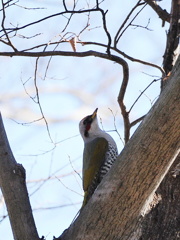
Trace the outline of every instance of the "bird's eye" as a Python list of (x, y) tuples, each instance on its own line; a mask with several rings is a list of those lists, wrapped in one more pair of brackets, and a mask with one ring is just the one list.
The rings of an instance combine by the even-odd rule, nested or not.
[(84, 125), (91, 124), (92, 122), (91, 116), (89, 116), (85, 118), (83, 122)]

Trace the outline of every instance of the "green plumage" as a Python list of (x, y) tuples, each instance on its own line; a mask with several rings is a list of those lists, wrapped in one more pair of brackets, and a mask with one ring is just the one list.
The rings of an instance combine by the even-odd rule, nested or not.
[(99, 172), (105, 160), (105, 155), (108, 149), (108, 143), (106, 139), (104, 138), (97, 138), (92, 141), (88, 143), (85, 144), (85, 146), (83, 156), (83, 187), (85, 195), (84, 194), (84, 199), (83, 206), (84, 206), (92, 195), (94, 191), (99, 183), (98, 180)]

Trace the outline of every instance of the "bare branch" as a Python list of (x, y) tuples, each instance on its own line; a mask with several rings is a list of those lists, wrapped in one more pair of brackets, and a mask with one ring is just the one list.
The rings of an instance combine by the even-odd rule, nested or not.
[[(120, 35), (120, 31), (116, 39), (114, 47), (116, 48), (117, 44), (119, 40), (127, 29), (128, 29), (129, 25), (130, 27), (132, 23), (141, 12), (146, 6), (145, 4), (136, 14), (130, 22), (124, 29)], [(143, 4), (139, 4), (138, 6), (142, 5)]]
[(33, 57), (39, 57), (56, 56), (63, 56), (80, 57), (84, 57), (93, 56), (106, 59), (109, 60), (114, 61), (120, 64), (123, 62), (125, 62), (123, 59), (115, 55), (110, 55), (110, 56), (107, 54), (95, 51), (90, 50), (90, 51), (81, 52), (77, 52), (59, 51), (54, 51), (36, 52), (24, 52), (20, 51), (16, 52), (0, 52), (0, 56), (7, 56), (11, 57), (16, 56)]
[(143, 116), (130, 123), (130, 128), (134, 126), (145, 118), (146, 115), (143, 115)]
[[(142, 64), (156, 68), (161, 71), (162, 75), (165, 76), (165, 73), (163, 69), (157, 65), (152, 63), (146, 62), (146, 61), (135, 58), (132, 57), (123, 52), (118, 49), (114, 47), (111, 47), (111, 49), (120, 54), (124, 57), (128, 59), (133, 62), (137, 62)], [(101, 43), (93, 42), (78, 42), (81, 43), (83, 45), (90, 45), (88, 44), (97, 45), (103, 47), (105, 47), (106, 49), (107, 45)]]
[[(4, 7), (5, 9), (13, 5), (16, 5), (17, 2), (19, 2), (19, 0), (17, 0), (16, 2), (13, 2), (14, 0), (10, 0), (4, 3)], [(0, 9), (0, 11), (3, 11), (3, 8), (2, 9)], [(11, 2), (12, 2), (12, 3)], [(11, 4), (10, 3), (11, 3)]]
[(105, 30), (108, 40), (107, 49), (107, 51), (106, 51), (109, 56), (110, 52), (111, 42), (112, 41), (111, 38), (111, 36), (107, 28), (106, 21), (106, 17), (107, 11), (105, 13), (104, 10), (103, 10), (99, 8), (98, 8), (102, 15), (103, 25), (104, 30)]
[(0, 223), (8, 217), (7, 213), (6, 215), (4, 215), (0, 216), (1, 220), (0, 218)]
[(42, 117), (44, 120), (48, 134), (51, 141), (53, 144), (53, 142), (50, 132), (48, 123), (44, 114), (43, 111), (40, 101), (39, 90), (37, 84), (37, 72), (39, 57), (36, 59), (35, 71), (34, 78), (34, 84), (36, 92), (37, 103), (39, 106), (39, 107)]
[[(52, 173), (51, 176), (49, 176), (45, 178), (36, 179), (28, 180), (27, 183), (28, 184), (34, 183), (32, 184), (37, 183), (53, 180), (56, 179), (58, 176), (58, 178), (62, 178), (73, 175), (73, 174), (75, 170), (74, 168), (73, 171), (69, 172), (65, 174), (60, 174), (62, 175), (55, 176), (55, 173)], [(56, 173), (60, 171), (61, 170), (63, 169), (58, 169), (58, 171), (56, 171)], [(78, 175), (80, 173), (76, 171)]]
[(76, 205), (81, 204), (81, 202), (77, 202), (77, 203), (64, 204), (56, 206), (49, 207), (51, 206), (47, 207), (42, 207), (34, 208), (33, 211), (49, 210), (55, 210), (61, 208), (72, 206)]
[(27, 8), (27, 7), (16, 4), (13, 4), (20, 8), (22, 8), (28, 10), (41, 10), (46, 8), (35, 7), (37, 8)]
[[(47, 72), (49, 68), (51, 60), (52, 60), (52, 56), (50, 56), (50, 60), (49, 58), (45, 71), (43, 79), (45, 80), (47, 75)], [(56, 50), (59, 45), (59, 41), (53, 50), (54, 52)], [(49, 44), (45, 46), (44, 51), (45, 51)]]
[(99, 8), (99, 2), (100, 1), (96, 0), (96, 8)]
[(88, 17), (86, 25), (79, 33), (77, 36), (79, 40), (80, 35), (89, 27), (90, 23), (89, 24), (90, 20), (90, 12), (89, 12), (87, 17)]
[(124, 125), (124, 137), (125, 143), (127, 143), (129, 139), (130, 135), (130, 127), (129, 114), (126, 110), (126, 107), (124, 103), (124, 98), (126, 90), (128, 84), (129, 76), (129, 69), (128, 64), (124, 61), (122, 65), (123, 69), (123, 80), (120, 89), (118, 97), (118, 101), (121, 111), (122, 117), (123, 115)]
[[(69, 17), (67, 22), (63, 30), (61, 31), (64, 32), (66, 30), (71, 20), (74, 13), (73, 12), (75, 11), (76, 3), (74, 2), (72, 13), (71, 13), (70, 17)], [(63, 0), (64, 9), (65, 7), (66, 11), (68, 11), (66, 7), (66, 5), (64, 1)]]
[(16, 36), (18, 36), (20, 38), (29, 39), (34, 38), (42, 34), (43, 33), (39, 33), (32, 36), (28, 36), (30, 37), (19, 34), (16, 34)]
[(124, 27), (130, 17), (136, 8), (145, 3), (141, 3), (141, 0), (139, 0), (136, 5), (135, 5), (127, 16), (123, 23), (122, 23), (115, 36), (114, 41), (114, 47), (116, 48), (118, 42), (118, 38), (121, 31)]
[(18, 124), (23, 126), (32, 124), (33, 123), (39, 122), (39, 121), (43, 120), (43, 117), (42, 117), (38, 119), (36, 119), (34, 120), (29, 122), (25, 122), (21, 123), (11, 118), (11, 120)]
[(157, 1), (151, 0), (144, 0), (148, 5), (152, 7), (152, 9), (156, 12), (160, 19), (161, 17), (162, 21), (162, 26), (164, 26), (165, 22), (170, 22), (170, 15), (166, 10), (161, 8), (156, 2)]
[(112, 110), (112, 109), (109, 108), (109, 109), (111, 112), (113, 116), (114, 121), (114, 125), (115, 131), (118, 135), (123, 145), (125, 145), (123, 140), (120, 134), (117, 129), (116, 124), (116, 117)]
[(1, 0), (2, 2), (2, 6), (3, 16), (1, 25), (2, 29), (3, 30), (0, 30), (4, 32), (8, 42), (6, 44), (13, 48), (14, 51), (18, 51), (17, 50), (13, 45), (10, 40), (7, 32), (4, 25), (5, 25), (5, 20), (6, 16), (5, 13), (5, 3), (4, 5), (3, 0)]
[(80, 194), (76, 191), (75, 191), (71, 188), (70, 188), (64, 184), (60, 178), (56, 177), (59, 182), (67, 189), (76, 194), (80, 196), (82, 196), (82, 194)]
[(145, 29), (149, 31), (154, 31), (152, 29), (148, 28), (149, 22), (150, 24), (150, 19), (149, 19), (147, 24), (145, 25), (147, 26), (144, 26), (136, 24), (129, 24), (135, 28), (141, 28)]
[(134, 102), (130, 108), (128, 112), (129, 114), (137, 102), (147, 89), (155, 82), (159, 81), (161, 79), (155, 79), (143, 90)]
[[(6, 31), (8, 31), (7, 34), (12, 33), (12, 32), (20, 30), (26, 28), (30, 26), (35, 25), (41, 22), (48, 20), (48, 19), (53, 18), (59, 16), (63, 16), (65, 14), (80, 14), (92, 12), (97, 12), (101, 10), (97, 9), (84, 9), (86, 10), (72, 11), (74, 10), (69, 11), (65, 11), (58, 13), (50, 15), (46, 17), (42, 18), (38, 20), (25, 25), (20, 27), (10, 28), (6, 28)], [(0, 32), (3, 32), (3, 30), (0, 30)], [(1, 37), (4, 36), (3, 34)]]
[(68, 11), (66, 4), (66, 0), (63, 0), (63, 4), (65, 11)]

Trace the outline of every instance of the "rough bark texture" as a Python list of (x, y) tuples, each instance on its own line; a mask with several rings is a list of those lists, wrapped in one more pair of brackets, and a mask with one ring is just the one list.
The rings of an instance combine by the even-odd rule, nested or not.
[(15, 240), (35, 240), (39, 239), (35, 225), (30, 204), (27, 190), (25, 180), (25, 171), (21, 164), (17, 164), (11, 151), (8, 141), (4, 128), (1, 116), (0, 114), (0, 185), (6, 204), (14, 237)]
[[(142, 235), (142, 228), (141, 224), (143, 218), (146, 214), (151, 198), (173, 163), (177, 156), (180, 148), (179, 144), (180, 134), (179, 128), (180, 124), (180, 58), (179, 58), (170, 77), (171, 79), (166, 86), (160, 97), (121, 153), (116, 162), (113, 166), (109, 173), (103, 180), (90, 200), (76, 220), (58, 239), (69, 240), (100, 240), (105, 240), (118, 239), (125, 240), (140, 239)], [(173, 207), (172, 205), (172, 211), (175, 211)]]
[(176, 51), (179, 45), (180, 24), (179, 20), (180, 18), (180, 1), (178, 0), (172, 0), (170, 24), (170, 27), (168, 32), (167, 39), (166, 47), (164, 56), (163, 67), (167, 75), (171, 71), (179, 54), (179, 51)]
[(159, 199), (158, 203), (153, 206), (151, 211), (145, 216), (142, 222), (142, 235), (140, 239), (141, 240), (176, 240), (180, 239), (180, 200), (179, 202), (180, 196), (180, 154), (173, 164), (168, 173), (160, 185), (156, 193)]

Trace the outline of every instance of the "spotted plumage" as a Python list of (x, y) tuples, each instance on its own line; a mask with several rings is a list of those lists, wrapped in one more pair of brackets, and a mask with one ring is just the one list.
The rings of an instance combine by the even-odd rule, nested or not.
[(97, 117), (97, 108), (93, 113), (93, 114), (86, 117), (81, 120), (79, 124), (80, 133), (84, 141), (83, 164), (83, 179), (84, 199), (83, 206), (88, 202), (97, 187), (103, 178), (109, 170), (116, 159), (118, 154), (118, 152), (116, 144), (112, 137), (104, 131), (99, 128)]

